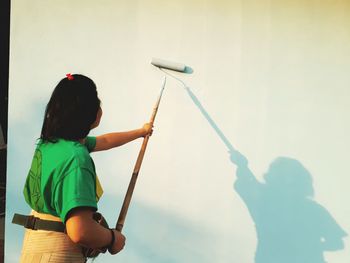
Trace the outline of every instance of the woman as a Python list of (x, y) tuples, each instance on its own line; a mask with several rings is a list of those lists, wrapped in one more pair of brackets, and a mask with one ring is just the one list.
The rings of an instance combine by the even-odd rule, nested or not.
[(31, 217), (15, 215), (14, 223), (24, 225), (27, 229), (25, 235), (21, 258), (21, 262), (86, 262), (86, 248), (104, 251), (108, 249), (109, 253), (115, 254), (123, 249), (125, 242), (125, 237), (118, 231), (101, 226), (94, 218), (97, 210), (97, 202), (103, 192), (96, 175), (95, 167), (89, 152), (111, 149), (152, 133), (152, 128), (150, 124), (145, 124), (142, 128), (125, 132), (111, 133), (95, 137), (87, 137), (90, 130), (98, 126), (101, 120), (102, 112), (95, 84), (92, 80), (85, 76), (77, 74), (67, 74), (67, 77), (61, 80), (54, 90), (46, 108), (40, 139), (37, 145), (29, 174), (28, 174), (23, 193), (26, 201), (33, 210)]

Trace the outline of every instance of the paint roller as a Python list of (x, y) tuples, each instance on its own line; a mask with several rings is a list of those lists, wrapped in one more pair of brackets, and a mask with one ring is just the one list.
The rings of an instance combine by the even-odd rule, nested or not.
[[(122, 231), (132, 196), (136, 183), (140, 169), (146, 149), (149, 139), (150, 135), (146, 135), (144, 139), (136, 161), (130, 182), (126, 193), (124, 199), (120, 213), (116, 225), (116, 229), (120, 232)], [(152, 58), (151, 64), (161, 69), (166, 69), (186, 73), (186, 69), (191, 69), (184, 64), (156, 58)], [(162, 84), (160, 93), (154, 107), (149, 123), (153, 126), (155, 119), (166, 83), (166, 77), (165, 75)]]
[(163, 68), (172, 70), (180, 72), (185, 72), (186, 68), (186, 66), (185, 64), (169, 61), (157, 58), (152, 58), (151, 64), (159, 68)]

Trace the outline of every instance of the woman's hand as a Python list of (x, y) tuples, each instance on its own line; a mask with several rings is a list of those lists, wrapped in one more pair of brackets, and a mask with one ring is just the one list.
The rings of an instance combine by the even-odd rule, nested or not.
[(125, 241), (126, 239), (124, 235), (118, 231), (114, 229), (112, 230), (114, 233), (115, 237), (115, 241), (112, 247), (108, 249), (109, 253), (113, 255), (119, 252), (123, 249), (125, 245)]
[(143, 133), (142, 137), (144, 137), (148, 135), (151, 136), (153, 132), (153, 125), (150, 123), (145, 123), (141, 129), (142, 129), (142, 135)]

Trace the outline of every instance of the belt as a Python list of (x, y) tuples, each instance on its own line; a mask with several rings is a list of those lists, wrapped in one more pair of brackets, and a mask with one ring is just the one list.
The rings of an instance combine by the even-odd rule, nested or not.
[(33, 230), (44, 230), (48, 231), (65, 232), (65, 225), (61, 222), (54, 221), (41, 219), (32, 215), (28, 216), (29, 215), (14, 214), (14, 216), (12, 220), (12, 223), (24, 226), (25, 228)]

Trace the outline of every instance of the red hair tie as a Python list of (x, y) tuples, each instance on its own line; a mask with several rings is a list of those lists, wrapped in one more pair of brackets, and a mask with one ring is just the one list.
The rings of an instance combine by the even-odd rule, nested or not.
[(68, 73), (67, 75), (66, 73), (66, 77), (69, 79), (67, 80), (74, 80), (74, 77), (70, 74), (72, 73)]

